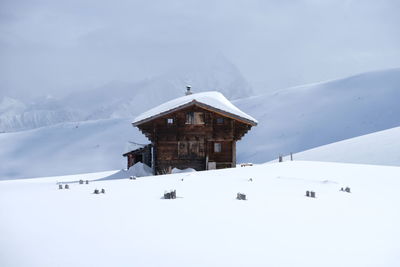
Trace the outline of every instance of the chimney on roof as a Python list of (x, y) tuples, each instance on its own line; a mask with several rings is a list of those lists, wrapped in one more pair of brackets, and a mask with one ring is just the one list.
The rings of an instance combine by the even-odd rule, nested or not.
[(191, 95), (192, 94), (191, 90), (191, 86), (189, 85), (186, 86), (187, 91), (186, 91), (185, 95)]

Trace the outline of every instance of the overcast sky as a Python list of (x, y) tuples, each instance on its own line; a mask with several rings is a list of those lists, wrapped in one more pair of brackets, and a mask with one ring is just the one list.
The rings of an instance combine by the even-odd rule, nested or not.
[(250, 84), (265, 89), (277, 88), (335, 78), (371, 70), (400, 67), (400, 0), (325, 0), (227, 1), (207, 0), (196, 1), (182, 0), (123, 1), (45, 0), (0, 0), (0, 92), (4, 94), (27, 92), (34, 94), (50, 93), (95, 87), (111, 81), (135, 81), (163, 73), (178, 65), (186, 63), (195, 64), (207, 55), (222, 54), (238, 67)]

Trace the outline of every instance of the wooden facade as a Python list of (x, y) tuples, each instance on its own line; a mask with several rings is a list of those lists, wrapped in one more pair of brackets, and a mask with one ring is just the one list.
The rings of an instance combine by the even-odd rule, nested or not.
[(173, 168), (177, 168), (181, 169), (192, 168), (198, 171), (202, 170), (213, 169), (227, 168), (236, 166), (236, 142), (242, 138), (252, 126), (256, 126), (255, 122), (237, 116), (198, 102), (194, 101), (180, 107), (146, 119), (133, 124), (139, 128), (151, 142), (153, 146), (153, 153), (152, 157), (153, 167), (155, 174), (167, 173)]

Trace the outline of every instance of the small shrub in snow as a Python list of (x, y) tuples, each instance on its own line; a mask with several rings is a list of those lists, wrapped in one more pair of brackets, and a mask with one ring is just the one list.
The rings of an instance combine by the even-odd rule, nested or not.
[(306, 191), (306, 197), (308, 197), (315, 198), (316, 197), (316, 193), (313, 191)]
[(93, 193), (95, 194), (99, 194), (99, 190), (97, 189), (95, 189)]
[(346, 188), (341, 187), (340, 191), (344, 192), (351, 193), (350, 187), (344, 187)]
[(164, 194), (164, 199), (176, 199), (176, 190), (170, 190), (172, 191), (167, 192), (169, 191), (165, 191)]
[(63, 189), (63, 188), (62, 184), (59, 184), (59, 189)]
[(239, 165), (242, 167), (253, 166), (253, 164), (251, 163), (243, 163)]
[(254, 180), (251, 178), (250, 177), (248, 181), (252, 182)]
[(89, 184), (89, 182), (90, 181), (86, 180), (86, 184)]
[(83, 180), (79, 180), (79, 184), (83, 184), (85, 182)]
[(69, 189), (69, 185), (67, 183), (65, 186), (65, 189)]
[(136, 176), (130, 176), (130, 178), (128, 179), (132, 180), (136, 180)]
[(101, 189), (101, 193), (105, 194), (105, 189)]
[(242, 200), (246, 200), (246, 195), (242, 193), (238, 192), (240, 193), (237, 193), (237, 198), (235, 199)]

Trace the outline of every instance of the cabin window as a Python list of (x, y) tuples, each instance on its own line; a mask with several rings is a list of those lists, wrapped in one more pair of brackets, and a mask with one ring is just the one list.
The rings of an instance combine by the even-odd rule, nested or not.
[(179, 158), (198, 157), (204, 157), (204, 142), (202, 141), (179, 141), (178, 144), (178, 154)]
[(169, 125), (174, 123), (174, 119), (172, 118), (167, 118), (167, 124), (169, 124)]
[(186, 124), (204, 124), (204, 116), (203, 112), (188, 112), (186, 115)]
[(188, 142), (178, 142), (178, 151), (179, 157), (184, 157), (188, 155)]
[(214, 143), (214, 152), (218, 153), (221, 152), (221, 147), (222, 149), (221, 143)]
[(224, 118), (220, 117), (217, 117), (216, 121), (218, 125), (219, 124), (223, 124), (224, 122)]

